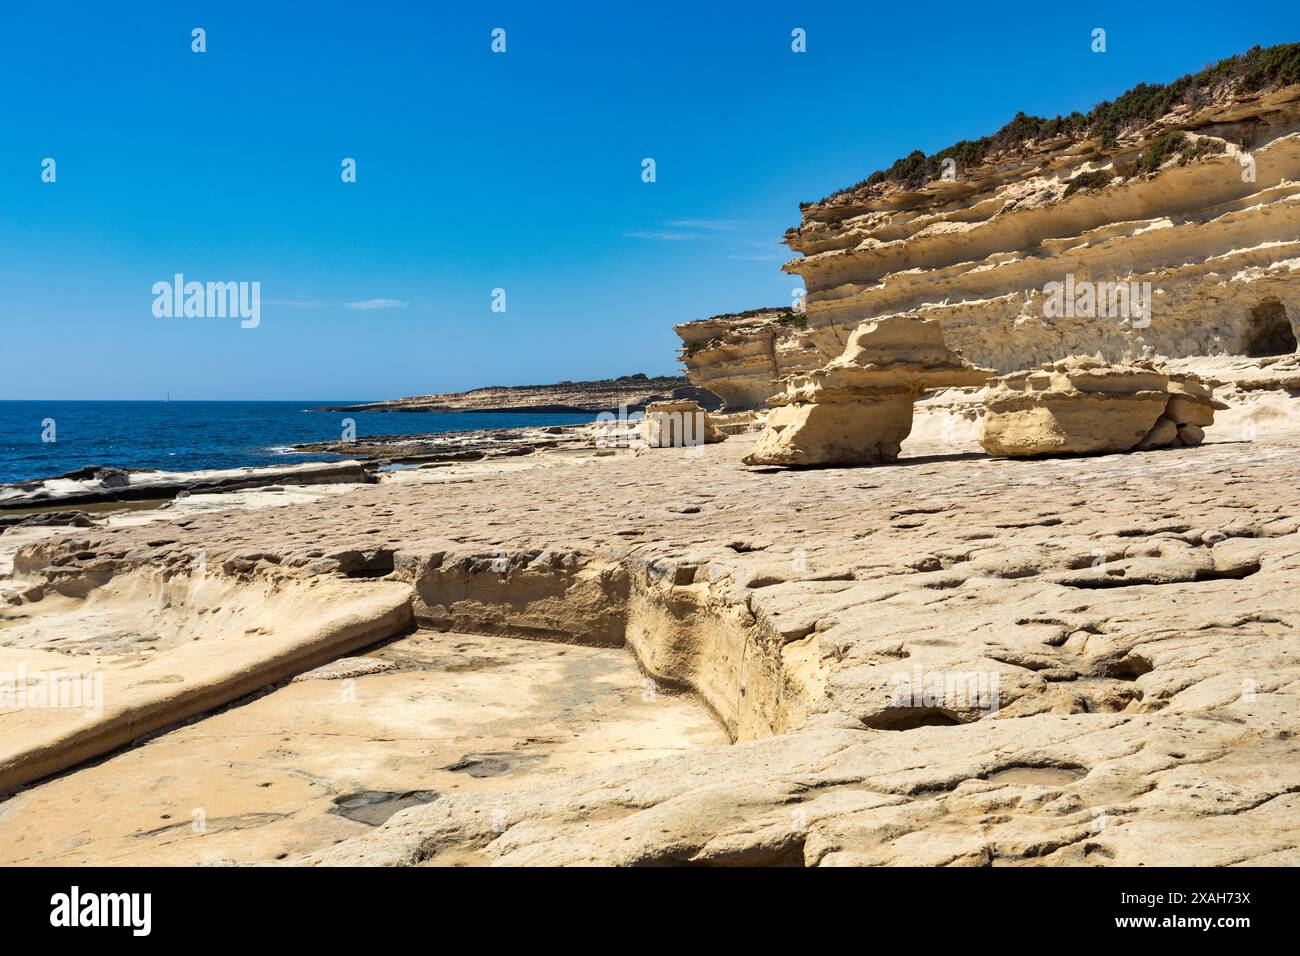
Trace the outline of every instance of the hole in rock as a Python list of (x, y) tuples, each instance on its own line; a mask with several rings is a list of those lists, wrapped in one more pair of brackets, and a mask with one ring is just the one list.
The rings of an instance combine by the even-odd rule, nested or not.
[(923, 727), (954, 726), (963, 723), (949, 712), (940, 708), (928, 707), (894, 707), (863, 719), (863, 723), (871, 729), (904, 731)]
[(1154, 665), (1145, 657), (1135, 654), (1130, 654), (1110, 665), (1105, 671), (1105, 676), (1120, 680), (1134, 680), (1154, 670)]
[(1290, 354), (1297, 350), (1298, 342), (1284, 306), (1278, 299), (1268, 300), (1253, 308), (1248, 315), (1243, 334), (1242, 351), (1246, 356), (1259, 357)]
[(369, 826), (378, 826), (396, 813), (408, 807), (431, 802), (439, 796), (436, 792), (425, 790), (410, 791), (403, 793), (385, 791), (365, 790), (338, 796), (334, 800), (329, 812)]

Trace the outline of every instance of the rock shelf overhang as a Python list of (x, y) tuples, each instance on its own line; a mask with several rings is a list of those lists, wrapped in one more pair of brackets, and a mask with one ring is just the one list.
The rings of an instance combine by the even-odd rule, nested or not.
[[(1213, 101), (1125, 132), (1113, 143), (1061, 136), (995, 156), (920, 187), (891, 184), (854, 188), (802, 208), (802, 222), (785, 236), (796, 257), (783, 268), (805, 282), (804, 312), (780, 326), (773, 316), (729, 317), (677, 326), (685, 344), (682, 360), (692, 381), (723, 396), (729, 407), (759, 407), (773, 391), (773, 380), (820, 367), (840, 354), (859, 323), (897, 314), (921, 314), (941, 324), (947, 343), (975, 363), (1005, 374), (1078, 354), (1098, 355), (1110, 362), (1225, 354), (1260, 355), (1295, 351), (1300, 321), (1300, 85), (1247, 94), (1221, 90)], [(1058, 308), (1061, 288), (1109, 291), (1090, 308)], [(1111, 314), (1109, 289), (1149, 289), (1135, 308)], [(1173, 134), (1183, 135), (1177, 148), (1167, 147)]]
[(815, 466), (889, 463), (897, 459), (902, 443), (911, 432), (914, 402), (925, 389), (981, 385), (993, 372), (973, 365), (946, 347), (939, 323), (912, 315), (896, 315), (864, 323), (850, 337), (843, 353), (821, 369), (788, 377), (784, 393), (768, 400), (775, 408), (745, 462), (750, 465)]

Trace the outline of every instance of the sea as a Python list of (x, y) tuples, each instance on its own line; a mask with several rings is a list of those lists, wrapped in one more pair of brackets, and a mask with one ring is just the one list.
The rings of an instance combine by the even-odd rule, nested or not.
[(321, 412), (312, 409), (363, 403), (355, 400), (323, 401), (0, 401), (0, 484), (53, 476), (91, 466), (177, 471), (275, 465), (341, 459), (339, 455), (293, 452), (290, 445), (340, 440), (345, 417), (354, 420), (356, 437), (400, 435), (574, 424), (594, 421), (595, 413), (401, 412)]

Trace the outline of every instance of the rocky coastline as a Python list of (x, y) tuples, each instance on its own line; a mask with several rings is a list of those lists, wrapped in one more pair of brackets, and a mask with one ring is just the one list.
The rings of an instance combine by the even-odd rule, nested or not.
[[(687, 375), (483, 389), (329, 409), (333, 411), (582, 411), (592, 423), (353, 439), (297, 447), (347, 460), (209, 473), (136, 473), (94, 468), (0, 490), (0, 845), (4, 864), (388, 866), (1300, 866), (1300, 610), (1294, 591), (1300, 568), (1300, 356), (1300, 81), (1300, 46), (1244, 54), (1210, 70), (1056, 122), (1019, 116), (1009, 129), (928, 157), (919, 153), (803, 209), (787, 239), (808, 289), (805, 308), (750, 310), (677, 325)], [(1123, 285), (1133, 313), (1101, 316), (1075, 306), (1081, 283)]]

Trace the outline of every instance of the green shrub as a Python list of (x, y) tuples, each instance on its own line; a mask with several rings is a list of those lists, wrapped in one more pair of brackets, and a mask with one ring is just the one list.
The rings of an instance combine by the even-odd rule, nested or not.
[(1112, 173), (1101, 170), (1096, 170), (1080, 174), (1070, 181), (1063, 196), (1068, 197), (1081, 190), (1101, 188), (1109, 184), (1113, 177)]
[[(1135, 125), (1144, 125), (1163, 117), (1180, 105), (1195, 107), (1206, 101), (1217, 89), (1228, 84), (1245, 93), (1300, 83), (1300, 42), (1264, 48), (1257, 46), (1166, 84), (1139, 84), (1113, 101), (1101, 102), (1086, 114), (1077, 112), (1049, 119), (1020, 113), (993, 135), (959, 142), (929, 156), (918, 149), (893, 163), (887, 170), (879, 170), (840, 193), (888, 182), (915, 189), (940, 176), (945, 158), (955, 159), (959, 169), (977, 164), (998, 151), (1020, 149), (1027, 143), (1062, 135), (1099, 137), (1104, 150), (1113, 147), (1124, 130)], [(1141, 166), (1156, 162), (1152, 170), (1160, 168), (1150, 149)]]
[(1226, 147), (1222, 143), (1204, 138), (1185, 146), (1180, 150), (1179, 159), (1179, 165), (1184, 166), (1207, 155), (1216, 155), (1226, 151)]
[(1144, 174), (1153, 174), (1176, 152), (1180, 151), (1186, 138), (1183, 132), (1171, 130), (1160, 132), (1139, 158), (1138, 171)]

